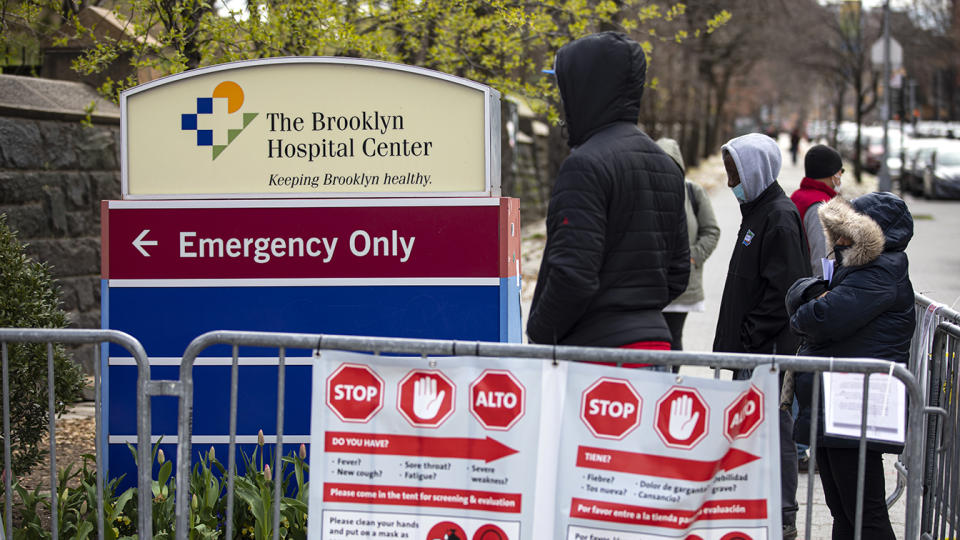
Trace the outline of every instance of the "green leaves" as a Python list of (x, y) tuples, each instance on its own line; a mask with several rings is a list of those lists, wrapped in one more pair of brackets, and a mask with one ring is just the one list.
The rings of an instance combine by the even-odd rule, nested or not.
[[(235, 476), (234, 532), (238, 538), (268, 539), (272, 537), (274, 489), (275, 481), (281, 481), (280, 532), (282, 538), (306, 540), (309, 483), (304, 480), (308, 469), (305, 450), (282, 457), (280, 470), (267, 477), (263, 463), (274, 461), (263, 454), (263, 447), (257, 446), (252, 455), (240, 454), (246, 469), (243, 474)], [(225, 530), (227, 480), (225, 467), (218, 462), (212, 448), (200, 455), (191, 472), (190, 481), (190, 540), (212, 540), (221, 538)], [(86, 455), (79, 470), (72, 463), (58, 473), (58, 529), (62, 538), (97, 538), (96, 473), (90, 466), (95, 457)], [(119, 495), (114, 494), (122, 478), (112, 480), (104, 486), (104, 537), (108, 540), (136, 538), (138, 518), (137, 488), (129, 488)], [(159, 466), (157, 477), (151, 484), (154, 538), (172, 538), (175, 525), (175, 479), (171, 461), (164, 459), (157, 443), (153, 449), (154, 460)], [(38, 488), (30, 492), (15, 482), (13, 487), (19, 499), (18, 512), (22, 519), (15, 521), (11, 537), (18, 540), (51, 538), (47, 525), (50, 514), (49, 494)], [(136, 458), (136, 448), (128, 446)]]
[[(67, 316), (61, 305), (59, 288), (54, 281), (48, 265), (36, 262), (25, 255), (25, 248), (6, 224), (6, 216), (0, 213), (0, 327), (27, 328), (66, 328)], [(26, 475), (47, 452), (40, 443), (48, 431), (48, 415), (47, 383), (48, 379), (47, 346), (42, 344), (9, 343), (11, 450), (14, 476)], [(79, 398), (84, 383), (80, 367), (71, 360), (63, 346), (53, 346), (55, 410), (58, 415)], [(0, 440), (0, 456), (6, 442)]]

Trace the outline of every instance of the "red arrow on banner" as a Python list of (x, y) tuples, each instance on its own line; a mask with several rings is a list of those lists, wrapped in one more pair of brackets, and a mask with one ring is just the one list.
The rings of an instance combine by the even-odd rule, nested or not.
[(489, 437), (484, 438), (426, 437), (406, 435), (392, 435), (340, 432), (326, 432), (325, 437), (325, 451), (332, 452), (367, 454), (415, 456), (437, 458), (482, 460), (486, 462), (491, 462), (518, 453), (518, 450), (513, 449)]
[(717, 461), (702, 461), (648, 454), (637, 453), (590, 447), (580, 446), (578, 450), (577, 465), (579, 467), (621, 472), (658, 477), (698, 481), (709, 481), (720, 471), (728, 471), (756, 460), (761, 457), (733, 448)]

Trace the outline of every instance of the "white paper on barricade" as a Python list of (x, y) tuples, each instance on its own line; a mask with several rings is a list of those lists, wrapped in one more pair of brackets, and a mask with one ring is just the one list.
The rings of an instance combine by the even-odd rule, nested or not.
[[(874, 373), (870, 376), (866, 439), (903, 444), (905, 441), (906, 419), (906, 389), (902, 381), (890, 375), (881, 373)], [(859, 438), (861, 434), (861, 423), (863, 400), (863, 374), (824, 372), (823, 377), (824, 415), (824, 429), (826, 434), (844, 437)]]
[(314, 362), (312, 419), (309, 537), (313, 539), (406, 538), (419, 540), (486, 539), (530, 540), (547, 537), (534, 533), (533, 528), (540, 444), (541, 395), (544, 362), (533, 360), (458, 357), (404, 358), (326, 351)]
[(713, 540), (734, 538), (771, 539), (780, 537), (779, 438), (777, 372), (759, 367), (749, 381), (727, 381), (677, 376), (673, 374), (575, 364), (569, 366), (559, 462), (555, 537), (571, 540), (633, 540), (695, 538)]

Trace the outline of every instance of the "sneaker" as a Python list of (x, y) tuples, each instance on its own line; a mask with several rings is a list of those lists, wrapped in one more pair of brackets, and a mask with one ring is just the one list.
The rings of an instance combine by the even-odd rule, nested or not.
[(782, 536), (783, 540), (796, 540), (798, 535), (798, 531), (795, 525), (783, 525), (782, 530)]
[[(809, 451), (806, 451), (798, 457), (798, 472), (803, 473), (808, 473), (809, 469), (809, 464), (810, 460), (809, 455)], [(816, 464), (814, 472), (819, 473), (819, 464)]]

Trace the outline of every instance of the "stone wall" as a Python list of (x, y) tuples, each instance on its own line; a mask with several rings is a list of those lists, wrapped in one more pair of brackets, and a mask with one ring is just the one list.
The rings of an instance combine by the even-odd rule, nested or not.
[[(48, 80), (0, 75), (0, 213), (6, 213), (8, 223), (28, 245), (27, 254), (49, 264), (62, 289), (63, 308), (70, 314), (71, 328), (100, 328), (100, 200), (120, 198), (120, 136), (119, 115), (115, 105), (100, 100), (92, 89), (79, 83), (56, 82), (52, 91)], [(91, 374), (94, 360), (92, 346), (75, 350), (75, 358)], [(97, 113), (91, 116), (78, 104), (97, 102)]]

